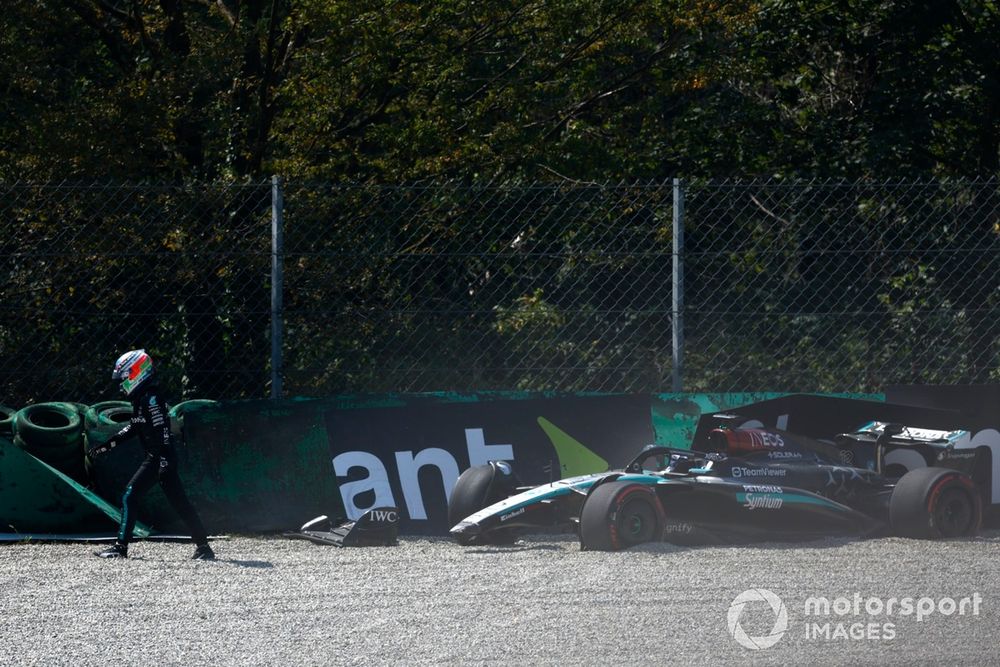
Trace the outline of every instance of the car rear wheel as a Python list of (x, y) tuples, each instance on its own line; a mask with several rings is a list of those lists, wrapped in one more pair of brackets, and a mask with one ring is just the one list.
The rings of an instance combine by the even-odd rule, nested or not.
[(625, 482), (607, 482), (597, 487), (586, 500), (581, 513), (580, 524), (581, 547), (586, 550), (617, 551), (642, 543), (661, 540), (664, 522), (663, 511), (655, 492), (647, 486)]
[(975, 483), (965, 474), (951, 469), (928, 467), (911, 470), (901, 478), (894, 489), (890, 501), (890, 521), (894, 535), (924, 539), (935, 539), (968, 536), (978, 533), (982, 517), (982, 502)]
[[(448, 501), (448, 520), (451, 528), (471, 515), (487, 507), (508, 497), (514, 489), (516, 483), (509, 465), (503, 462), (474, 466), (464, 471), (459, 477)], [(510, 530), (497, 530), (484, 535), (469, 536), (457, 535), (456, 539), (461, 544), (508, 544), (514, 541), (516, 535)]]

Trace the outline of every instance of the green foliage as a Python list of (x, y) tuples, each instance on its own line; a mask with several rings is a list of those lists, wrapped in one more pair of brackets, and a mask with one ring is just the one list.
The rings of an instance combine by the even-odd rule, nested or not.
[(944, 3), (866, 0), (821, 4), (796, 0), (725, 2), (530, 0), (512, 3), (255, 0), (189, 1), (9, 0), (0, 32), (0, 80), (5, 91), (0, 118), (0, 172), (7, 180), (77, 177), (240, 179), (270, 173), (337, 180), (398, 182), (433, 177), (603, 180), (730, 175), (975, 175), (996, 173), (1000, 162), (1000, 73), (993, 44), (1000, 31), (1000, 11), (994, 2), (960, 0)]

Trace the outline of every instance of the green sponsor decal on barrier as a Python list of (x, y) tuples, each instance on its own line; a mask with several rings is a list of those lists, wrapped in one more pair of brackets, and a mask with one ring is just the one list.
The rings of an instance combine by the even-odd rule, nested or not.
[(670, 393), (653, 395), (651, 399), (651, 416), (657, 444), (678, 448), (689, 448), (694, 436), (698, 421), (701, 415), (720, 411), (754, 402), (775, 398), (785, 395), (778, 393), (757, 393), (681, 394)]

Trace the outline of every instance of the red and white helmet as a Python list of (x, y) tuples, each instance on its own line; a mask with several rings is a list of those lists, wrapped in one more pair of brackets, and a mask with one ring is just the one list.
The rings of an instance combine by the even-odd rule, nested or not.
[(126, 396), (130, 395), (153, 375), (153, 365), (152, 358), (142, 349), (127, 352), (120, 356), (115, 364), (113, 372), (112, 379), (121, 381), (121, 390)]

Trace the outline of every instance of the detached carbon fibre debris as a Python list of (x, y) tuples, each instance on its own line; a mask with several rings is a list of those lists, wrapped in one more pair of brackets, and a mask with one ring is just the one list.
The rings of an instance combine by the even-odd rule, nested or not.
[(399, 520), (399, 510), (395, 507), (382, 507), (370, 509), (355, 521), (344, 521), (336, 525), (325, 515), (316, 518), (303, 525), (298, 531), (287, 532), (283, 535), (290, 539), (303, 539), (318, 544), (343, 547), (378, 546), (393, 546), (397, 544)]

